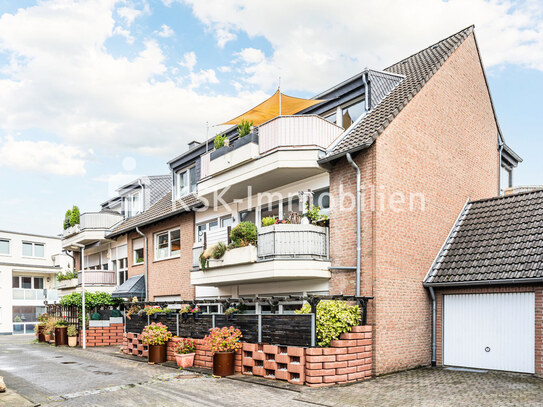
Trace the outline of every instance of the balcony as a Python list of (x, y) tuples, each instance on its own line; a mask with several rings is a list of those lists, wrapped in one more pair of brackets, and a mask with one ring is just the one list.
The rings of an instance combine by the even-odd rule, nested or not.
[(14, 305), (43, 305), (44, 301), (52, 302), (56, 302), (58, 299), (58, 291), (55, 289), (33, 289), (13, 288), (13, 299)]
[[(204, 271), (199, 268), (199, 257), (204, 248), (202, 243), (196, 243), (193, 249), (193, 263), (194, 269), (191, 274), (191, 285), (214, 286), (243, 283), (315, 278), (330, 279), (329, 239), (328, 228), (311, 225), (287, 224), (280, 224), (260, 228), (258, 235), (258, 248), (246, 247), (227, 251), (223, 258), (218, 260), (210, 259), (209, 268)], [(211, 245), (220, 241), (227, 242), (227, 234), (225, 229), (214, 231), (207, 243)]]
[(79, 224), (68, 228), (63, 233), (63, 240), (62, 244), (64, 249), (68, 249), (73, 248), (75, 244), (82, 244), (87, 245), (104, 239), (107, 232), (114, 226), (123, 220), (123, 216), (114, 212), (100, 212), (90, 213), (81, 214)]
[(319, 174), (324, 171), (318, 164), (319, 153), (325, 150), (343, 132), (342, 128), (316, 115), (301, 115), (299, 116), (279, 116), (259, 126), (257, 131), (233, 142), (231, 146), (226, 146), (201, 156), (201, 180), (198, 186), (199, 195), (208, 198), (225, 188), (230, 188), (222, 197), (227, 201), (244, 195), (246, 186), (251, 185), (254, 194)]
[[(117, 277), (115, 271), (101, 270), (85, 270), (85, 287), (102, 286), (106, 286), (113, 287), (117, 285)], [(77, 280), (78, 286), (82, 286), (82, 276), (83, 272), (79, 271)]]

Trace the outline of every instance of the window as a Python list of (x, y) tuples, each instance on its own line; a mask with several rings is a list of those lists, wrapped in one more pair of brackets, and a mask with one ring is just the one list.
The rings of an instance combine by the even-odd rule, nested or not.
[(22, 246), (23, 256), (26, 257), (36, 257), (43, 258), (45, 257), (44, 248), (44, 244), (39, 243), (23, 242)]
[(34, 289), (42, 289), (44, 288), (43, 279), (44, 278), (38, 277), (34, 277)]
[(176, 195), (178, 199), (188, 194), (196, 191), (197, 180), (196, 171), (196, 166), (191, 167), (177, 172), (175, 180), (176, 184)]
[(18, 276), (14, 276), (13, 278), (12, 276), (12, 287), (15, 288), (20, 288), (20, 280)]
[(322, 189), (314, 192), (313, 197), (313, 205), (318, 206), (322, 209), (329, 209), (330, 205), (330, 199), (329, 188), (325, 188), (327, 189)]
[(21, 280), (21, 287), (24, 289), (31, 289), (32, 287), (32, 278), (30, 277), (22, 277)]
[(230, 215), (229, 217), (221, 218), (221, 228), (225, 228), (230, 227), (233, 225), (233, 219)]
[(343, 115), (342, 121), (343, 123), (343, 128), (347, 129), (353, 123), (361, 116), (364, 110), (364, 101), (362, 100), (351, 105), (347, 107), (342, 109)]
[(132, 217), (142, 212), (142, 206), (141, 191), (137, 191), (130, 194), (125, 198), (125, 208), (127, 217)]
[(135, 265), (144, 263), (144, 242), (143, 238), (133, 239), (133, 255), (134, 253), (133, 261)]
[(127, 277), (128, 272), (127, 265), (127, 258), (123, 258), (115, 261), (113, 261), (113, 269), (117, 272), (118, 280), (118, 285), (122, 284), (127, 280), (128, 276)]
[(283, 207), (282, 215), (283, 219), (288, 219), (289, 215), (293, 212), (301, 213), (302, 212), (306, 212), (301, 210), (300, 211), (299, 203), (299, 199), (290, 197), (289, 199), (285, 199), (282, 203)]
[(165, 232), (155, 235), (155, 259), (165, 259), (178, 256), (180, 253), (180, 230), (178, 229)]
[(4, 239), (0, 240), (0, 255), (9, 255), (10, 253), (10, 241), (8, 240), (2, 240)]
[(326, 120), (330, 122), (335, 124), (336, 122), (336, 116), (337, 118), (336, 112), (335, 112), (330, 115), (326, 116), (325, 119)]
[(260, 218), (261, 220), (265, 218), (266, 217), (274, 217), (278, 218), (279, 216), (279, 205), (280, 204), (277, 203), (273, 204), (266, 204), (261, 207), (260, 214)]
[(256, 214), (254, 209), (249, 210), (243, 211), (239, 213), (241, 222), (249, 222), (256, 223)]

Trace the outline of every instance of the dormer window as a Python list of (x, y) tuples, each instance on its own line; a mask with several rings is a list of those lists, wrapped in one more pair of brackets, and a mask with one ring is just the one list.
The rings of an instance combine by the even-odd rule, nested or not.
[(197, 179), (196, 172), (196, 166), (191, 166), (177, 172), (175, 177), (176, 187), (176, 195), (177, 199), (179, 199), (186, 195), (190, 193), (196, 192)]
[(125, 199), (125, 208), (127, 217), (132, 217), (142, 212), (142, 206), (141, 191), (139, 190), (127, 195)]

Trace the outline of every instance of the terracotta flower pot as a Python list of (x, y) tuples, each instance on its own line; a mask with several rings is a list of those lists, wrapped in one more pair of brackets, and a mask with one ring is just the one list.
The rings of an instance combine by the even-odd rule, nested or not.
[(75, 336), (71, 337), (68, 337), (68, 344), (70, 347), (74, 347), (77, 346), (77, 337)]
[(46, 343), (50, 343), (51, 339), (51, 334), (44, 334), (44, 340)]
[(60, 326), (62, 327), (57, 326), (56, 328), (55, 326), (55, 346), (64, 346), (68, 345), (67, 334), (67, 326)]
[(187, 354), (175, 354), (177, 365), (179, 367), (183, 368), (192, 367), (194, 363), (195, 353), (191, 353)]
[(216, 352), (213, 356), (213, 376), (227, 376), (234, 375), (235, 369), (235, 352)]
[(167, 348), (166, 344), (161, 344), (163, 345), (149, 345), (149, 349), (148, 353), (149, 363), (162, 363), (166, 362), (167, 358)]

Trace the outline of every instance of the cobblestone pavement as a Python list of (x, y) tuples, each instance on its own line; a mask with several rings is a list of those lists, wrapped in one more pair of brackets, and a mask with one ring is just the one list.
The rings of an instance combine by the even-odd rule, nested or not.
[(0, 337), (0, 375), (4, 377), (9, 388), (35, 403), (50, 407), (103, 406), (259, 406), (455, 406), (543, 406), (543, 380), (531, 376), (490, 372), (484, 373), (424, 368), (388, 375), (366, 382), (329, 388), (313, 389), (292, 385), (287, 389), (229, 379), (216, 379), (209, 376), (177, 371), (163, 366), (153, 366), (140, 362), (116, 357), (104, 349), (84, 351), (80, 349), (56, 348), (41, 344), (29, 344), (32, 338)]

